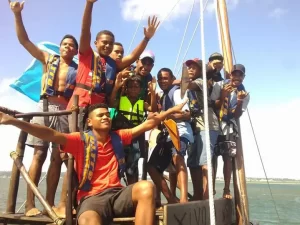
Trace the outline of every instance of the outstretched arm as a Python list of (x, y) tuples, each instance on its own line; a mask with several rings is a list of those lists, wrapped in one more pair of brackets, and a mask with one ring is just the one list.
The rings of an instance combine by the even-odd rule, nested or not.
[(166, 111), (162, 111), (161, 113), (154, 113), (153, 116), (149, 117), (145, 122), (133, 128), (132, 129), (132, 137), (133, 139), (144, 133), (149, 130), (150, 130), (154, 128), (161, 122), (166, 119), (168, 115), (175, 113), (183, 113), (182, 110), (183, 106), (185, 105), (187, 101), (184, 102), (184, 103), (177, 105), (171, 108)]
[(94, 2), (98, 1), (96, 0), (87, 0), (83, 16), (82, 23), (80, 40), (79, 47), (79, 52), (82, 53), (86, 52), (90, 47), (91, 37), (91, 33), (90, 28), (91, 30), (92, 15), (92, 11)]
[(50, 128), (43, 126), (30, 123), (20, 120), (17, 119), (0, 112), (0, 124), (7, 125), (12, 125), (28, 133), (45, 141), (49, 142), (53, 142), (58, 144), (65, 145), (67, 140), (65, 135)]
[(15, 18), (15, 24), (17, 36), (19, 41), (21, 45), (23, 45), (26, 50), (35, 58), (41, 62), (42, 64), (46, 64), (48, 55), (47, 53), (41, 50), (30, 41), (24, 26), (21, 13), (24, 7), (24, 0), (22, 3), (15, 1), (17, 2), (11, 2), (11, 0), (9, 0), (10, 7), (14, 14)]
[(127, 67), (136, 61), (145, 49), (150, 39), (154, 36), (155, 32), (161, 22), (157, 21), (157, 17), (153, 16), (152, 19), (149, 16), (148, 19), (148, 27), (146, 28), (144, 28), (144, 38), (140, 43), (129, 55), (125, 56), (122, 60), (117, 62), (117, 67), (118, 71), (120, 71)]

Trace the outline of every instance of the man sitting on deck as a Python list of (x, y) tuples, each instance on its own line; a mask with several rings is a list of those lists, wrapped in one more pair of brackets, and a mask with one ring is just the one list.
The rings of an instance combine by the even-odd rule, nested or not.
[[(77, 55), (78, 49), (78, 44), (75, 38), (70, 35), (65, 35), (60, 44), (60, 56), (56, 55), (52, 55), (40, 49), (29, 40), (28, 36), (23, 23), (21, 12), (23, 9), (24, 3), (14, 2), (9, 1), (11, 10), (12, 10), (15, 16), (15, 23), (17, 36), (19, 41), (30, 54), (42, 63), (43, 67), (43, 74), (35, 74), (38, 76), (42, 76), (42, 81), (41, 86), (42, 88), (40, 100), (38, 104), (38, 111), (54, 111), (66, 109), (69, 100), (72, 95), (75, 86), (75, 82), (77, 71), (77, 65), (72, 61), (74, 56)], [(61, 154), (58, 150), (58, 146), (52, 143), (52, 149), (51, 160), (47, 176), (47, 182), (46, 199), (50, 206), (54, 206), (54, 202), (55, 194), (59, 180), (62, 162), (61, 158), (66, 158), (64, 153)], [(49, 146), (49, 143), (42, 140), (31, 135), (29, 135), (27, 139), (27, 145), (34, 147), (34, 156), (29, 171), (29, 176), (37, 186), (39, 181), (41, 175), (42, 167), (47, 156), (47, 150)], [(37, 117), (33, 118), (32, 123), (50, 126), (50, 127), (65, 133), (69, 133), (68, 116), (60, 116), (58, 117), (50, 117), (48, 121), (42, 117)], [(25, 214), (28, 216), (34, 216), (42, 213), (35, 207), (34, 194), (28, 186), (27, 193), (27, 199), (25, 207)], [(63, 195), (61, 199), (65, 199)]]
[[(118, 217), (135, 216), (135, 225), (153, 225), (155, 212), (155, 188), (152, 182), (144, 181), (140, 181), (132, 185), (123, 188), (120, 181), (120, 169), (122, 169), (124, 164), (124, 158), (119, 157), (124, 149), (117, 149), (114, 147), (130, 144), (133, 139), (156, 126), (169, 115), (176, 113), (182, 113), (182, 108), (186, 102), (159, 114), (155, 113), (143, 123), (131, 129), (119, 130), (115, 132), (111, 132), (111, 121), (109, 114), (108, 107), (103, 104), (97, 104), (89, 106), (87, 123), (89, 127), (89, 132), (84, 132), (85, 141), (82, 141), (80, 132), (68, 134), (61, 133), (47, 127), (29, 123), (14, 118), (3, 113), (0, 113), (0, 124), (12, 125), (22, 130), (49, 142), (53, 142), (62, 145), (62, 151), (73, 154), (76, 162), (76, 169), (80, 183), (77, 199), (80, 203), (77, 212), (77, 217), (79, 225), (86, 225), (97, 224), (106, 225), (112, 222), (113, 217)], [(86, 160), (91, 162), (85, 165)]]

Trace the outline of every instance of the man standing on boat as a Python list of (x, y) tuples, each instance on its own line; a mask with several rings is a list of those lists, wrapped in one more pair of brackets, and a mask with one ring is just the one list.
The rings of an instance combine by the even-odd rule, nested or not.
[(231, 199), (232, 197), (230, 193), (230, 182), (232, 170), (232, 159), (236, 154), (236, 146), (238, 135), (238, 128), (236, 120), (239, 119), (243, 112), (246, 111), (250, 98), (249, 94), (247, 93), (243, 84), (243, 81), (245, 77), (245, 67), (241, 64), (234, 65), (230, 75), (230, 79), (218, 82), (213, 88), (212, 97), (214, 99), (218, 99), (214, 102), (219, 111), (219, 116), (221, 131), (219, 136), (216, 151), (216, 156), (221, 155), (223, 159), (224, 163), (224, 167), (223, 171), (224, 175), (224, 183), (223, 198)]
[[(79, 59), (78, 74), (76, 78), (76, 86), (73, 95), (79, 95), (79, 107), (85, 107), (91, 104), (98, 103), (108, 103), (110, 95), (112, 91), (117, 72), (121, 71), (132, 64), (141, 54), (146, 47), (149, 41), (153, 36), (159, 24), (155, 15), (152, 19), (148, 18), (148, 27), (144, 29), (144, 37), (141, 43), (134, 49), (132, 53), (119, 60), (115, 61), (109, 56), (112, 52), (115, 39), (114, 34), (108, 30), (101, 30), (96, 36), (95, 44), (97, 51), (97, 53), (93, 51), (90, 44), (91, 40), (91, 31), (92, 13), (93, 5), (98, 0), (86, 0), (86, 4), (83, 17), (79, 47)], [(67, 108), (71, 109), (73, 102), (71, 98)]]
[[(0, 113), (0, 124), (11, 125), (15, 126), (28, 133), (49, 142), (53, 142), (62, 145), (63, 151), (74, 155), (79, 182), (79, 190), (77, 195), (77, 199), (80, 203), (77, 212), (77, 216), (78, 224), (82, 225), (99, 224), (106, 225), (111, 224), (113, 217), (122, 217), (135, 216), (135, 225), (153, 225), (155, 212), (155, 187), (152, 182), (146, 181), (140, 181), (132, 185), (123, 188), (120, 181), (121, 174), (121, 169), (124, 164), (124, 154), (123, 145), (128, 145), (135, 138), (156, 126), (169, 115), (182, 113), (182, 108), (186, 102), (185, 102), (159, 114), (154, 114), (143, 123), (131, 129), (119, 130), (115, 132), (111, 132), (111, 121), (107, 106), (103, 104), (97, 104), (89, 106), (87, 123), (89, 127), (89, 131), (83, 134), (87, 138), (83, 141), (79, 132), (68, 134), (61, 133), (47, 127), (29, 123), (14, 118), (3, 113)], [(83, 172), (82, 168), (87, 168)]]
[[(24, 26), (21, 13), (25, 3), (13, 2), (9, 1), (10, 7), (15, 16), (15, 23), (17, 36), (19, 41), (30, 54), (42, 63), (43, 66), (41, 99), (38, 105), (38, 111), (56, 111), (65, 109), (74, 89), (77, 70), (77, 65), (72, 61), (74, 56), (77, 55), (78, 49), (78, 44), (75, 38), (70, 35), (65, 35), (60, 44), (60, 56), (55, 55), (51, 55), (41, 50), (30, 41)], [(57, 144), (52, 144), (52, 149), (51, 160), (47, 176), (47, 188), (46, 199), (51, 206), (54, 206), (54, 199), (56, 190), (59, 180), (62, 162), (61, 158), (67, 157), (64, 153), (59, 153)], [(42, 166), (47, 156), (47, 151), (49, 143), (29, 134), (27, 141), (27, 145), (34, 147), (34, 155), (32, 163), (29, 169), (29, 176), (37, 186), (41, 175)], [(69, 128), (67, 116), (61, 116), (57, 117), (49, 117), (51, 118), (36, 117), (31, 121), (35, 124), (46, 125), (59, 131), (65, 133), (69, 133)], [(35, 206), (34, 195), (29, 186), (27, 189), (27, 199), (25, 207), (25, 216), (34, 216), (41, 213)]]
[(214, 83), (212, 77), (208, 78), (207, 84), (203, 84), (202, 73), (203, 75), (202, 64), (202, 60), (196, 59), (186, 61), (185, 65), (186, 64), (189, 77), (190, 80), (188, 86), (188, 95), (191, 115), (192, 119), (194, 138), (195, 139), (190, 151), (188, 153), (187, 165), (190, 171), (193, 185), (194, 193), (194, 200), (208, 199), (208, 181), (207, 160), (206, 145), (210, 145), (211, 152), (213, 155), (213, 148), (216, 142), (219, 132), (219, 124), (218, 119), (213, 109), (212, 104), (212, 100), (210, 96), (210, 91), (209, 91), (208, 96), (208, 112), (209, 124), (210, 142), (208, 143), (205, 142), (205, 135), (203, 113), (204, 106), (203, 105), (203, 85), (207, 85), (209, 89), (207, 90), (211, 90)]

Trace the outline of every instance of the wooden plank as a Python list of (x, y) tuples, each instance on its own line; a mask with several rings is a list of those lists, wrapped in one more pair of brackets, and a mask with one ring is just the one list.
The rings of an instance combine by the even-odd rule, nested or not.
[[(52, 224), (54, 225), (53, 220), (47, 216), (44, 215), (32, 217), (27, 217), (22, 213), (12, 214), (0, 213), (0, 223), (5, 222), (3, 223), (8, 222), (11, 224), (29, 224), (27, 223), (34, 224), (45, 224), (49, 225)], [(113, 223), (114, 224), (123, 224), (121, 225), (128, 224), (134, 224), (135, 218), (136, 217), (127, 217), (123, 218), (114, 218)], [(158, 222), (163, 220), (163, 211), (160, 210), (156, 212), (156, 219), (157, 223), (155, 224), (159, 224), (160, 223)]]
[[(210, 225), (209, 203), (207, 199), (206, 201), (195, 201), (193, 202), (168, 205), (164, 206), (165, 215), (164, 216), (164, 225)], [(234, 221), (234, 214), (233, 201), (224, 199), (218, 199), (214, 201), (215, 203), (215, 207), (216, 225), (231, 225)]]

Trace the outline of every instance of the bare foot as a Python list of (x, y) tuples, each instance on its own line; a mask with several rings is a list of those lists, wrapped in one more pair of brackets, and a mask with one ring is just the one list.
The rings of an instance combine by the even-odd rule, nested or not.
[(33, 217), (36, 216), (41, 215), (41, 211), (36, 208), (31, 208), (31, 209), (25, 212), (25, 216), (29, 217)]
[(228, 189), (224, 189), (223, 196), (223, 198), (228, 199), (232, 199), (232, 197), (230, 193), (230, 190)]
[(64, 207), (52, 207), (52, 208), (56, 214), (59, 218), (64, 218), (65, 220), (66, 216), (66, 208)]

